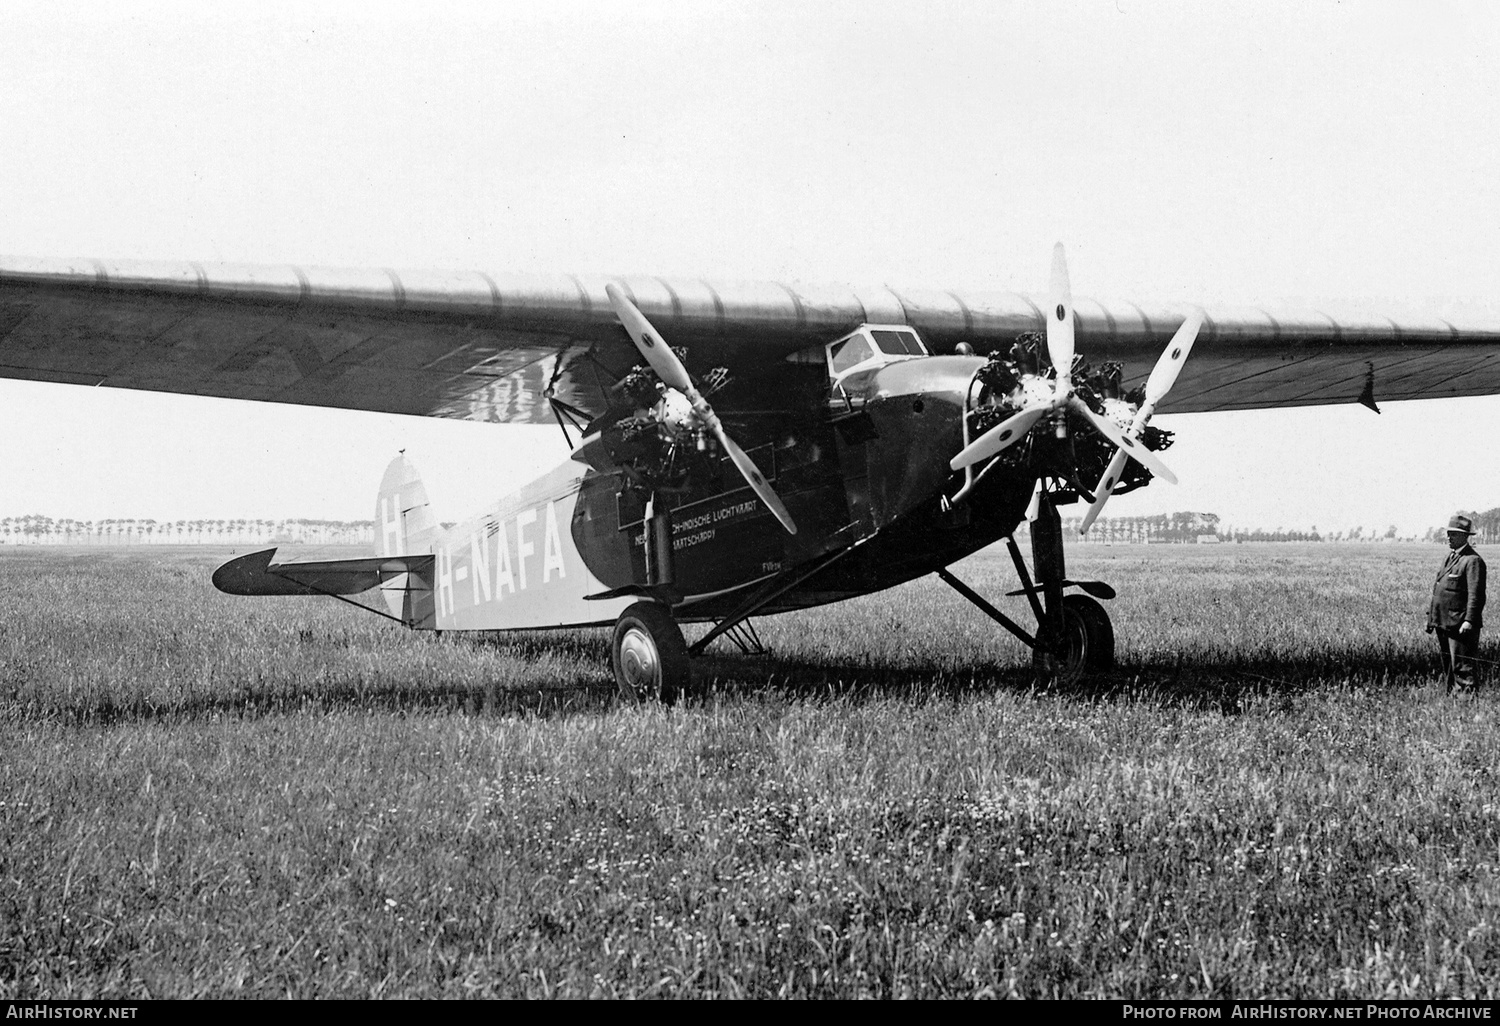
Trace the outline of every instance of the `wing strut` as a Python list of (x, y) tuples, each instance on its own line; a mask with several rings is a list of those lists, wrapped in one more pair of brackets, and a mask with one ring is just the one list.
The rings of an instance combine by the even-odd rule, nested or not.
[(553, 414), (571, 451), (576, 448), (568, 430), (570, 425), (582, 436), (587, 426), (589, 419), (586, 414), (565, 402), (552, 396), (547, 396), (548, 401)]

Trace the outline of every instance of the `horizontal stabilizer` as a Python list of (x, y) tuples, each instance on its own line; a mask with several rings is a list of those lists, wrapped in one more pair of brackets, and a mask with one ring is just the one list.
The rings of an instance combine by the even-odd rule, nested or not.
[(230, 560), (217, 568), (212, 577), (213, 585), (227, 594), (254, 596), (319, 595), (353, 595), (372, 589), (400, 575), (410, 573), (429, 578), (434, 562), (434, 555), (380, 556), (351, 559), (271, 563), (277, 549), (270, 548)]

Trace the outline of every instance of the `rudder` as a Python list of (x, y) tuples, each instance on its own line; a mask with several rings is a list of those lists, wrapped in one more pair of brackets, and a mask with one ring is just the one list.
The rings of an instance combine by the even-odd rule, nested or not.
[[(414, 466), (401, 454), (390, 463), (382, 479), (377, 496), (375, 523), (376, 556), (411, 556), (432, 553), (440, 529), (430, 506), (426, 491)], [(413, 626), (433, 627), (435, 614), (432, 590), (431, 569), (424, 573), (406, 572), (382, 576), (381, 591), (391, 615)]]
[(392, 461), (386, 470), (378, 491), (375, 515), (375, 546), (377, 555), (405, 555), (430, 553), (439, 533), (439, 526), (431, 509), (426, 491), (415, 468), (403, 454)]

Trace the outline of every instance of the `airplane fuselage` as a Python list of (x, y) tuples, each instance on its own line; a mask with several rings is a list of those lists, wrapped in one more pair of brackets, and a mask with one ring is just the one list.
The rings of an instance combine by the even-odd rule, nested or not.
[[(671, 513), (673, 615), (682, 622), (722, 618), (756, 584), (825, 560), (828, 565), (778, 598), (765, 612), (784, 611), (879, 591), (938, 569), (1010, 533), (1023, 517), (1034, 477), (991, 474), (963, 504), (948, 509), (942, 498), (957, 489), (946, 460), (963, 444), (965, 404), (975, 372), (984, 360), (947, 355), (906, 361), (881, 368), (851, 387), (857, 394), (843, 409), (788, 410), (785, 416), (747, 418), (734, 426), (749, 453), (794, 515), (799, 531), (789, 535), (725, 460), (670, 493), (655, 492)], [(622, 470), (601, 469), (570, 460), (491, 508), (439, 535), (433, 543), (432, 603), (413, 625), (444, 630), (523, 629), (610, 623), (652, 584), (648, 552), (647, 493)], [(385, 552), (396, 553), (403, 540), (386, 524), (376, 525)], [(381, 507), (386, 518), (401, 504), (398, 500)]]

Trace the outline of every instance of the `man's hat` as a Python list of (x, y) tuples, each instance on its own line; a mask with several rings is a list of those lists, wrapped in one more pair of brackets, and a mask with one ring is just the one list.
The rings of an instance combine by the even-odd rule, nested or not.
[(1471, 517), (1460, 514), (1456, 514), (1449, 518), (1447, 529), (1448, 532), (1460, 532), (1470, 535), (1477, 533), (1473, 530)]

